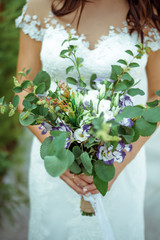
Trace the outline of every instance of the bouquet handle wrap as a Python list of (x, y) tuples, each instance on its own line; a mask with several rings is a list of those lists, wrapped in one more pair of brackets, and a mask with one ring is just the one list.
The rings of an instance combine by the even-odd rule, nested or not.
[(95, 212), (95, 214), (98, 220), (99, 224), (101, 228), (104, 239), (105, 240), (115, 240), (114, 234), (113, 233), (112, 228), (107, 217), (105, 213), (104, 207), (102, 202), (102, 198), (100, 194), (94, 194), (96, 195), (91, 195), (87, 197), (88, 196), (83, 196), (84, 200), (90, 202)]

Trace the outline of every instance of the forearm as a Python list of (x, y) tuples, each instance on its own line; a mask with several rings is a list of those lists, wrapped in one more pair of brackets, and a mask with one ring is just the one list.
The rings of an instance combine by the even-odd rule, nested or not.
[[(117, 168), (120, 168), (119, 172), (120, 170), (120, 172), (134, 159), (140, 150), (143, 146), (149, 139), (152, 136), (147, 137), (143, 137), (141, 136), (136, 142), (132, 143), (132, 151), (128, 153), (129, 152), (126, 152), (126, 156), (123, 162), (120, 164), (115, 163), (115, 168), (117, 165), (121, 165)], [(148, 100), (148, 102), (151, 102), (157, 99), (157, 97), (158, 96), (155, 95), (151, 96)], [(157, 125), (157, 129), (160, 124), (160, 121)]]

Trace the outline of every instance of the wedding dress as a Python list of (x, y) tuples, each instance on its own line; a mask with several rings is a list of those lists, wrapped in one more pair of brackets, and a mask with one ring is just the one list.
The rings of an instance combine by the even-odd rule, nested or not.
[[(129, 49), (135, 53), (136, 49), (135, 45), (140, 43), (140, 39), (135, 31), (130, 37), (126, 22), (122, 29), (115, 28), (111, 26), (107, 35), (101, 37), (92, 51), (84, 35), (78, 36), (75, 30), (71, 28), (69, 24), (63, 26), (56, 20), (51, 11), (51, 0), (29, 0), (24, 7), (22, 15), (16, 20), (16, 26), (22, 28), (23, 32), (31, 37), (31, 38), (42, 42), (41, 56), (42, 69), (48, 72), (52, 79), (51, 89), (55, 89), (54, 76), (59, 80), (64, 81), (66, 77), (65, 70), (71, 64), (69, 60), (63, 59), (59, 56), (60, 52), (63, 48), (61, 44), (64, 40), (68, 38), (68, 32), (79, 39), (73, 42), (78, 46), (77, 55), (85, 59), (81, 71), (85, 78), (86, 83), (89, 85), (89, 79), (91, 74), (95, 73), (100, 77), (105, 77), (110, 75), (111, 69), (111, 65), (116, 63), (117, 59), (125, 59), (129, 60), (133, 58), (124, 52)], [(31, 159), (29, 175), (29, 183), (31, 207), (29, 230), (29, 240), (101, 240), (103, 237), (99, 226), (96, 217), (87, 217), (81, 216), (80, 209), (80, 196), (75, 192), (64, 182), (59, 178), (52, 178), (45, 170), (43, 161), (40, 156), (39, 151), (41, 144), (38, 139), (34, 136), (31, 152)], [(112, 227), (114, 234), (116, 240), (144, 240), (144, 199), (146, 175), (145, 150), (143, 146), (136, 157), (123, 171), (118, 177), (111, 190), (102, 199), (106, 214)], [(137, 81), (141, 80), (137, 85), (146, 93), (145, 96), (137, 96), (133, 99), (135, 104), (145, 104), (147, 97), (147, 78), (145, 69), (148, 57), (147, 54), (139, 61), (140, 67), (130, 72)], [(153, 28), (149, 32), (145, 38), (144, 43), (152, 48), (153, 51), (160, 49), (160, 37), (157, 30)], [(76, 72), (72, 72), (70, 76), (76, 76)]]

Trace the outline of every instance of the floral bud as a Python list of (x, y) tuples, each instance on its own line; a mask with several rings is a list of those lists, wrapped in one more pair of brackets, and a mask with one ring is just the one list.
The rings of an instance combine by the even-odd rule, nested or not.
[(119, 104), (119, 97), (120, 99), (119, 94), (118, 92), (114, 100), (114, 105), (116, 108)]
[(13, 81), (16, 88), (17, 87), (21, 86), (16, 77), (13, 77)]
[(5, 106), (1, 106), (0, 109), (1, 114), (4, 114), (6, 109)]
[(15, 110), (13, 109), (11, 109), (9, 113), (9, 117), (13, 116), (15, 114)]
[(106, 91), (106, 87), (105, 84), (103, 84), (100, 90), (99, 95), (99, 99), (103, 99), (105, 96)]
[(21, 116), (22, 121), (23, 120), (25, 120), (30, 114), (30, 112), (28, 111), (26, 112), (25, 113), (23, 116)]

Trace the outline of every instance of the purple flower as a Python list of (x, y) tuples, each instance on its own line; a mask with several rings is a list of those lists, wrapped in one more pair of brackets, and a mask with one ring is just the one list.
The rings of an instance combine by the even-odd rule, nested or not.
[(44, 135), (47, 133), (47, 132), (52, 130), (52, 126), (49, 124), (45, 122), (43, 122), (39, 128), (41, 131), (42, 129), (41, 134)]
[(119, 123), (123, 126), (130, 127), (131, 128), (134, 124), (134, 122), (129, 118), (123, 118), (123, 120)]
[(66, 143), (65, 147), (66, 149), (69, 148), (73, 135), (73, 133), (71, 127), (68, 125), (63, 124), (65, 123), (60, 122), (58, 127), (52, 127), (53, 132), (55, 130), (56, 130), (64, 132), (70, 132), (70, 136), (66, 139)]
[(91, 126), (91, 124), (85, 124), (87, 125), (83, 125), (82, 129), (83, 127), (83, 133), (86, 132), (88, 132), (90, 130)]
[(133, 103), (130, 97), (131, 96), (126, 95), (124, 96), (122, 96), (119, 101), (119, 105), (122, 109), (123, 108), (127, 106), (133, 106)]
[(113, 164), (114, 160), (114, 157), (112, 153), (113, 146), (111, 146), (108, 148), (104, 146), (103, 147), (102, 145), (98, 147), (98, 152), (97, 150), (96, 156), (99, 160), (103, 160), (106, 165), (110, 165)]
[(125, 144), (125, 149), (127, 152), (131, 152), (133, 147), (131, 144), (127, 144), (126, 146)]
[(113, 152), (113, 146), (111, 145), (110, 147), (102, 146), (102, 145), (98, 147), (96, 154), (97, 159), (102, 160), (103, 160), (106, 165), (110, 165), (114, 163), (115, 162), (119, 162), (119, 163), (123, 162), (124, 158), (125, 158), (126, 154), (124, 150), (129, 151), (133, 150), (132, 149), (132, 145), (131, 144), (125, 145), (125, 143), (121, 140), (118, 144), (115, 150)]

